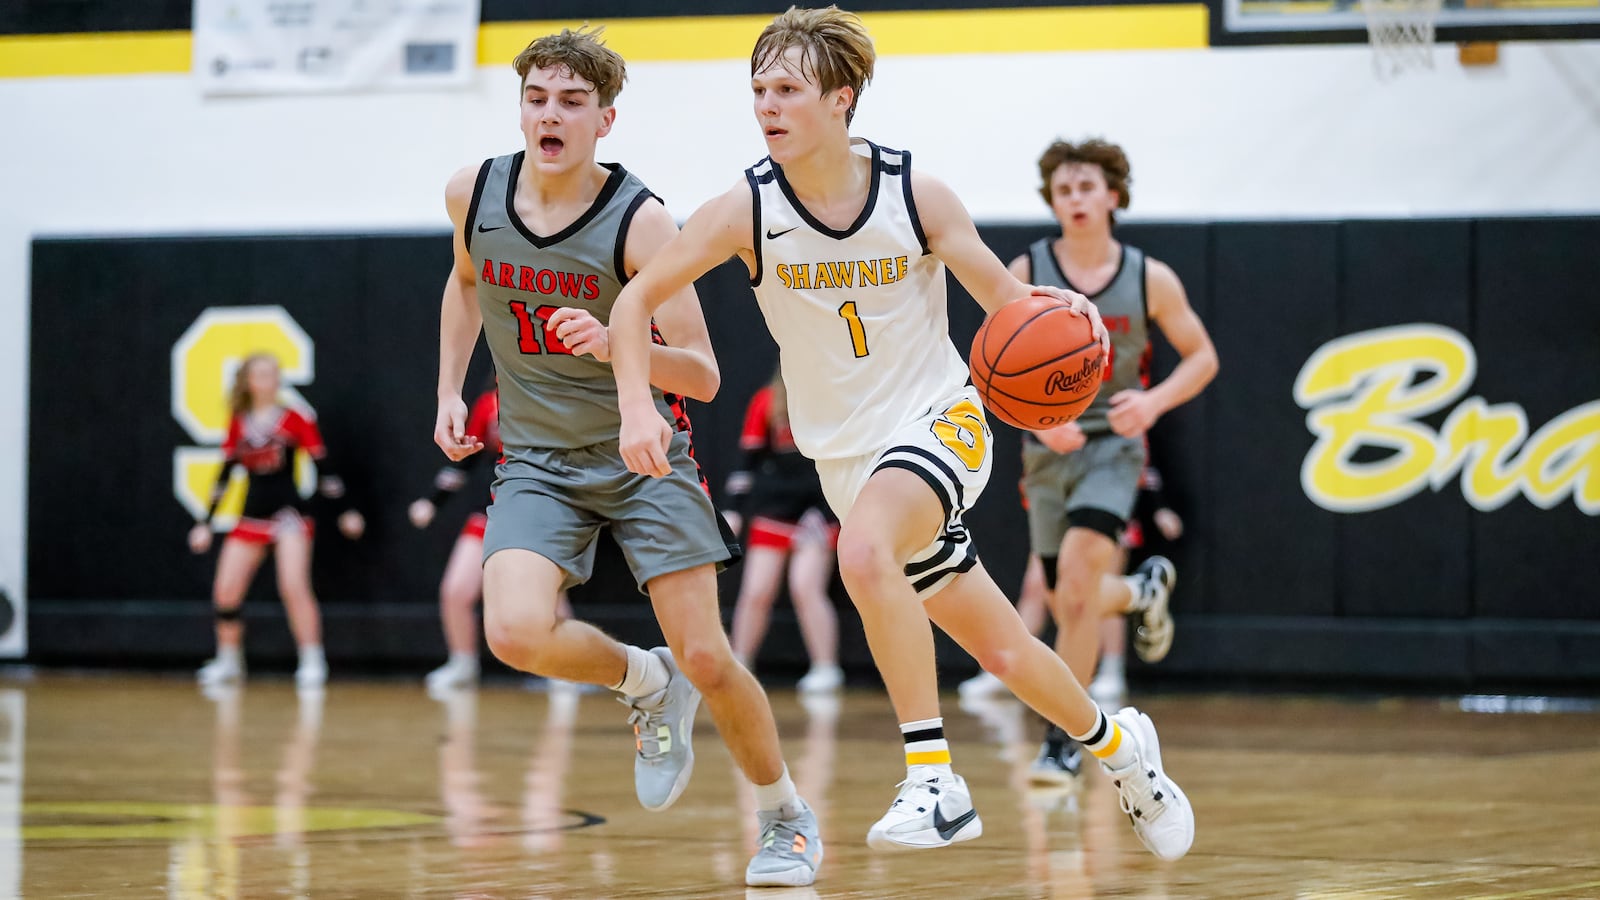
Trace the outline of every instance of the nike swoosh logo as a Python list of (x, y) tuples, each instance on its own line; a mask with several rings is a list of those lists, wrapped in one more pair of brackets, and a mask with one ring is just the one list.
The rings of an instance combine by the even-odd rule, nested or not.
[(942, 840), (948, 841), (967, 824), (977, 817), (976, 809), (972, 808), (954, 820), (946, 820), (939, 805), (935, 803), (935, 808), (933, 812), (933, 825)]
[(770, 228), (766, 233), (767, 240), (773, 240), (789, 233), (798, 228), (800, 226), (795, 226), (783, 231), (774, 233)]
[(486, 233), (501, 229), (507, 226), (497, 226), (490, 228), (486, 228), (481, 222), (477, 227), (477, 231), (480, 233)]

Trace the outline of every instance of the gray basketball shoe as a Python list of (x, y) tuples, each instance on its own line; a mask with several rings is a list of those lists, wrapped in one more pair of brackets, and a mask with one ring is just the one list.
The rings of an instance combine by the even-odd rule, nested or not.
[(823, 856), (823, 846), (817, 821), (813, 811), (797, 797), (794, 802), (772, 812), (757, 812), (760, 825), (760, 848), (747, 867), (746, 884), (751, 887), (774, 886), (805, 886), (813, 884)]
[(668, 808), (678, 799), (687, 785), (693, 770), (692, 729), (702, 694), (678, 670), (669, 648), (659, 647), (651, 650), (667, 667), (670, 677), (667, 687), (646, 697), (620, 699), (633, 710), (627, 719), (633, 726), (636, 739), (635, 781), (637, 798), (646, 809), (658, 811)]

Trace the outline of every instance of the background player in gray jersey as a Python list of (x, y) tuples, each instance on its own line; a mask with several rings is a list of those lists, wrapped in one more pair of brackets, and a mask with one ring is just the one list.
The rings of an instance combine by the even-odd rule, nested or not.
[[(669, 477), (654, 479), (628, 472), (617, 448), (618, 411), (605, 322), (622, 287), (678, 230), (662, 204), (620, 166), (595, 162), (595, 143), (610, 131), (626, 65), (590, 33), (565, 31), (536, 40), (517, 57), (525, 151), (462, 170), (449, 183), (446, 200), (455, 229), (455, 265), (443, 293), (436, 443), (454, 460), (483, 449), (479, 438), (466, 432), (467, 410), (459, 391), (480, 328), (494, 357), (501, 397), (500, 420), (505, 459), (499, 467), (484, 543), (485, 632), (491, 649), (503, 662), (525, 672), (612, 688), (628, 699), (636, 740), (636, 791), (648, 809), (665, 809), (682, 793), (693, 767), (692, 720), (703, 696), (732, 756), (755, 787), (762, 841), (745, 874), (749, 885), (812, 884), (823, 851), (815, 816), (796, 794), (780, 751), (773, 715), (760, 685), (733, 657), (718, 612), (716, 570), (734, 555), (692, 456), (686, 415), (671, 391), (709, 400), (720, 379), (693, 287), (677, 292), (658, 315), (660, 337), (648, 361), (654, 402), (675, 421)], [(598, 529), (608, 526), (652, 604), (669, 647), (649, 651), (619, 643), (592, 626), (557, 614), (559, 591), (590, 577)]]
[[(1040, 157), (1041, 193), (1061, 226), (1061, 237), (1039, 241), (1009, 266), (1021, 280), (1079, 291), (1095, 302), (1112, 340), (1113, 351), (1099, 395), (1077, 421), (1029, 437), (1024, 446), (1024, 480), (1033, 552), (1041, 557), (1052, 592), (1052, 611), (1058, 623), (1057, 650), (1086, 687), (1094, 675), (1101, 620), (1133, 613), (1142, 622), (1134, 640), (1140, 657), (1153, 662), (1165, 656), (1173, 636), (1166, 603), (1177, 574), (1165, 557), (1151, 557), (1132, 578), (1119, 578), (1119, 536), (1132, 512), (1145, 456), (1144, 436), (1161, 415), (1197, 395), (1218, 371), (1217, 355), (1205, 327), (1188, 302), (1180, 280), (1169, 266), (1112, 237), (1115, 210), (1129, 206), (1130, 167), (1122, 148), (1100, 139), (1076, 144), (1057, 140)], [(1059, 729), (1051, 728), (1033, 771), (1036, 781), (1065, 780), (1075, 776), (1080, 762), (1076, 746)], [(1158, 327), (1183, 359), (1168, 377), (1147, 390), (1143, 388), (1150, 321)]]

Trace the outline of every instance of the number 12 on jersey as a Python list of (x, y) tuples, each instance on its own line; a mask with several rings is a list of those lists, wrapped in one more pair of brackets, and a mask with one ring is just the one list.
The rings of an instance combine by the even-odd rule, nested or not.
[[(518, 325), (519, 341), (519, 349), (524, 354), (533, 355), (542, 353), (572, 355), (572, 351), (548, 327), (548, 321), (559, 308), (551, 305), (542, 305), (533, 310), (531, 315), (526, 303), (522, 301), (510, 301), (509, 308)], [(539, 341), (542, 332), (543, 344)]]
[(858, 314), (855, 301), (846, 301), (838, 308), (838, 315), (846, 320), (855, 357), (860, 358), (866, 357), (870, 352), (867, 344), (864, 326)]

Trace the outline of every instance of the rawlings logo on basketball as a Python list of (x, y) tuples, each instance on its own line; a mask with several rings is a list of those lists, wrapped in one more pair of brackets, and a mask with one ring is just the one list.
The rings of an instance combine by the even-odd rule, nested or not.
[(1009, 302), (989, 316), (976, 334), (970, 357), (970, 374), (985, 407), (1000, 420), (1022, 429), (1041, 429), (1072, 421), (1092, 402), (1100, 386), (1105, 363), (1101, 343), (1094, 336), (1089, 318), (1073, 313), (1067, 305), (1048, 295), (1032, 295)]
[[(1379, 329), (1337, 338), (1317, 350), (1299, 373), (1294, 388), (1295, 402), (1308, 410), (1307, 427), (1318, 438), (1303, 462), (1300, 481), (1307, 496), (1321, 507), (1338, 512), (1361, 512), (1395, 505), (1426, 489), (1437, 491), (1459, 475), (1463, 498), (1481, 512), (1497, 509), (1519, 493), (1539, 508), (1549, 509), (1570, 496), (1582, 513), (1600, 515), (1600, 399), (1563, 412), (1530, 434), (1526, 411), (1515, 403), (1490, 403), (1478, 396), (1461, 400), (1476, 376), (1477, 358), (1471, 342), (1454, 330), (1433, 324), (1413, 324)], [(1459, 401), (1436, 430), (1421, 421)]]
[(1102, 366), (1102, 357), (1097, 354), (1083, 360), (1081, 367), (1076, 373), (1059, 369), (1050, 373), (1045, 382), (1044, 390), (1047, 395), (1053, 395), (1059, 392), (1076, 393), (1083, 390), (1083, 385), (1099, 380)]

